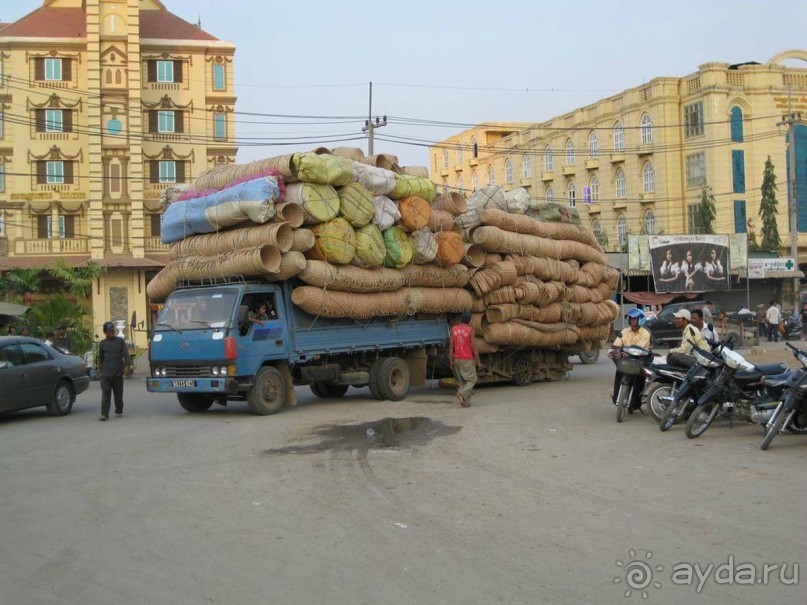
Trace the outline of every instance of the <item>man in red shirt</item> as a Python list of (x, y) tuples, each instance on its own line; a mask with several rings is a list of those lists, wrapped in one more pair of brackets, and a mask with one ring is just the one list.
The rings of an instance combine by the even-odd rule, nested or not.
[(477, 381), (476, 367), (482, 367), (474, 339), (474, 329), (470, 326), (471, 316), (470, 311), (465, 311), (461, 318), (462, 323), (451, 328), (450, 339), (450, 365), (458, 383), (457, 399), (461, 407), (469, 407), (473, 389)]

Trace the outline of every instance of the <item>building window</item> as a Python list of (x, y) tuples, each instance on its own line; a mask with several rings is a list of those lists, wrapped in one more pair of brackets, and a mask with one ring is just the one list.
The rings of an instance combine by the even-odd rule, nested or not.
[(66, 184), (73, 184), (73, 162), (69, 161), (36, 161), (36, 183), (42, 185), (53, 184), (51, 185)]
[(225, 65), (221, 64), (214, 64), (212, 67), (213, 90), (218, 91), (224, 91), (226, 88), (226, 71)]
[(624, 131), (623, 127), (619, 121), (615, 125), (613, 130), (614, 148), (615, 151), (624, 151)]
[(456, 161), (459, 166), (463, 163), (463, 151), (461, 143), (459, 143), (458, 145), (457, 143), (456, 154)]
[(150, 228), (150, 237), (157, 237), (161, 236), (161, 214), (149, 214)]
[(159, 133), (175, 133), (175, 111), (157, 111), (157, 120), (158, 124), (157, 131)]
[(596, 132), (592, 131), (589, 136), (589, 158), (597, 158), (599, 155), (599, 145), (597, 136)]
[(474, 158), (478, 158), (478, 145), (476, 136), (473, 136), (471, 140), (472, 150), (472, 157)]
[(551, 147), (547, 146), (545, 149), (544, 158), (544, 170), (547, 172), (553, 172), (553, 153)]
[(648, 162), (644, 164), (642, 171), (643, 191), (645, 193), (653, 193), (655, 190), (655, 176), (654, 169), (652, 163)]
[(507, 184), (512, 184), (513, 180), (513, 169), (511, 160), (508, 158), (505, 162), (505, 180)]
[(615, 180), (616, 198), (624, 198), (627, 196), (626, 185), (626, 180), (624, 171), (621, 168), (616, 170)]
[(731, 108), (730, 120), (731, 136), (732, 142), (743, 142), (744, 135), (743, 132), (743, 114), (742, 110), (738, 105)]
[(461, 174), (458, 178), (457, 185), (458, 190), (461, 192), (464, 190), (464, 187), (462, 175)]
[(443, 149), (442, 154), (442, 163), (443, 169), (448, 169), (449, 167), (449, 155), (447, 149)]
[(176, 177), (176, 161), (159, 161), (159, 183), (173, 183), (177, 182)]
[(599, 180), (596, 175), (591, 177), (589, 187), (591, 195), (591, 200), (593, 204), (599, 202)]
[(618, 239), (620, 246), (624, 246), (627, 244), (628, 234), (628, 225), (627, 220), (624, 214), (620, 214), (617, 221)]
[(115, 163), (110, 164), (110, 193), (120, 193), (121, 189), (121, 168), (119, 164)]
[(704, 151), (687, 155), (685, 160), (686, 172), (686, 188), (701, 187), (706, 184), (706, 155)]
[(75, 216), (71, 215), (41, 215), (37, 217), (37, 235), (38, 239), (71, 239), (75, 238)]
[(523, 174), (523, 178), (527, 179), (531, 178), (532, 174), (531, 163), (531, 156), (525, 154), (522, 159)]
[(567, 199), (569, 207), (576, 207), (576, 191), (574, 182), (570, 181), (567, 186)]
[(46, 184), (64, 184), (65, 181), (64, 176), (64, 162), (60, 161), (46, 161)]
[(566, 165), (574, 165), (575, 161), (575, 155), (574, 144), (571, 138), (566, 140)]
[(147, 63), (147, 82), (172, 83), (183, 83), (183, 68), (182, 61), (162, 60), (149, 60)]
[(653, 141), (653, 131), (652, 120), (648, 114), (644, 114), (641, 119), (641, 144), (651, 144)]
[(495, 183), (495, 175), (493, 166), (492, 165), (488, 167), (488, 173), (487, 171), (488, 179), (488, 184), (490, 185), (494, 185)]
[(149, 181), (154, 184), (165, 183), (186, 183), (186, 177), (185, 162), (181, 161), (165, 160), (154, 160), (149, 162)]
[(174, 83), (174, 61), (157, 61), (157, 82), (164, 83)]
[(479, 182), (478, 181), (478, 174), (476, 170), (475, 169), (472, 173), (472, 187), (473, 191), (477, 191), (478, 189)]
[(45, 58), (44, 60), (45, 80), (50, 81), (62, 81), (62, 59), (58, 58)]
[(554, 192), (553, 188), (550, 186), (546, 188), (545, 197), (546, 202), (550, 203), (554, 202)]
[(594, 235), (598, 242), (602, 245), (603, 239), (603, 230), (600, 221), (595, 219), (591, 224), (591, 228)]
[(34, 116), (35, 124), (35, 131), (39, 133), (48, 133), (73, 132), (73, 110), (53, 109), (37, 109)]
[(654, 213), (652, 211), (648, 211), (645, 215), (645, 228), (646, 234), (651, 235), (656, 235), (656, 221)]
[(45, 132), (63, 132), (63, 111), (59, 109), (49, 109), (45, 111)]
[(213, 118), (214, 128), (214, 139), (219, 140), (223, 140), (227, 139), (227, 130), (226, 115), (220, 112), (214, 114)]
[(734, 200), (734, 229), (735, 233), (747, 233), (747, 225), (746, 202), (743, 200)]
[(733, 193), (745, 193), (746, 189), (744, 169), (744, 150), (732, 150), (732, 166), (733, 188)]
[(696, 234), (700, 233), (700, 202), (687, 205), (687, 223), (688, 233), (692, 234)]
[(703, 101), (699, 101), (688, 105), (684, 106), (685, 138), (689, 138), (704, 135), (703, 112)]

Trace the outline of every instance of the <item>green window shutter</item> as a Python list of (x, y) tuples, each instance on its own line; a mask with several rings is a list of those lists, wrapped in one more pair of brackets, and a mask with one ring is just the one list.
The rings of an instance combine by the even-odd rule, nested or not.
[(174, 111), (174, 132), (179, 133), (185, 133), (184, 126), (184, 113), (186, 112), (180, 111)]
[(743, 200), (734, 200), (734, 229), (736, 233), (747, 233), (747, 225), (746, 202)]
[(733, 193), (745, 193), (746, 189), (745, 184), (744, 150), (732, 150), (732, 166), (733, 188)]
[(149, 133), (154, 133), (158, 132), (158, 111), (148, 111), (148, 129)]
[(47, 166), (46, 161), (36, 161), (36, 180), (37, 184), (47, 184)]
[(73, 114), (74, 110), (63, 110), (62, 114), (63, 116), (63, 132), (73, 132)]
[(147, 82), (157, 82), (157, 64), (156, 60), (148, 60), (147, 63)]
[(34, 62), (35, 80), (39, 81), (43, 81), (45, 78), (45, 62), (44, 58), (35, 58)]
[(160, 168), (158, 160), (153, 160), (149, 162), (149, 183), (160, 183), (160, 173), (159, 175)]
[(35, 112), (35, 132), (45, 132), (46, 128), (45, 123), (46, 110), (42, 109), (37, 109)]
[(730, 125), (732, 142), (743, 142), (743, 118), (742, 109), (738, 106), (734, 106), (731, 110)]
[(72, 81), (72, 60), (63, 58), (61, 61), (62, 63), (62, 81)]
[(177, 161), (175, 164), (175, 178), (177, 183), (185, 183), (185, 162), (181, 161)]
[(174, 62), (174, 83), (183, 83), (183, 62), (178, 60)]
[(63, 161), (63, 168), (64, 182), (67, 184), (74, 184), (74, 161)]

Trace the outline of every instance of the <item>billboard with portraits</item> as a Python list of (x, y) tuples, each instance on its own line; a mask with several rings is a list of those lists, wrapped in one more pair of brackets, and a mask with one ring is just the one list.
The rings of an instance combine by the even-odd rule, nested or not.
[(730, 256), (729, 237), (725, 235), (665, 235), (649, 237), (649, 242), (651, 270), (656, 292), (662, 293), (666, 292), (675, 293), (722, 291), (730, 290)]

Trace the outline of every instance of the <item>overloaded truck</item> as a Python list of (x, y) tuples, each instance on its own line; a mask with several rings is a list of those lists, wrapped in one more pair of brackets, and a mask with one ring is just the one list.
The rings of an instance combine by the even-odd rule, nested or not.
[[(400, 168), (392, 155), (364, 157), (359, 149), (318, 150), (238, 165), (221, 165), (200, 175), (187, 187), (167, 187), (161, 234), (175, 258), (148, 283), (147, 292), (153, 303), (165, 302), (153, 327), (148, 388), (151, 392), (175, 392), (183, 408), (194, 413), (234, 400), (244, 400), (256, 414), (270, 414), (296, 402), (293, 385), (308, 385), (320, 397), (342, 397), (350, 386), (368, 386), (373, 397), (397, 401), (406, 396), (410, 386), (451, 376), (447, 357), (449, 325), (469, 310), (484, 368), (479, 373), (479, 382), (512, 381), (519, 385), (562, 378), (570, 368), (568, 355), (594, 356), (619, 308), (610, 301), (617, 279), (592, 232), (582, 227), (575, 213), (562, 205), (534, 203), (525, 190), (483, 186), (468, 199), (460, 191), (437, 194), (426, 170)], [(262, 305), (269, 311), (265, 318), (253, 312)]]
[[(159, 313), (149, 349), (151, 373), (146, 385), (151, 393), (176, 392), (180, 405), (189, 412), (204, 412), (214, 404), (226, 405), (230, 401), (245, 401), (253, 414), (270, 415), (295, 402), (293, 385), (309, 385), (315, 395), (325, 398), (343, 397), (350, 386), (369, 387), (372, 398), (396, 401), (405, 398), (411, 386), (423, 386), (427, 379), (448, 377), (447, 348), (449, 321), (446, 315), (417, 315), (361, 321), (311, 316), (290, 302), (294, 281), (277, 284), (233, 278), (210, 284), (180, 287), (170, 294)], [(480, 372), (480, 382), (512, 381), (518, 385), (527, 385), (538, 379), (559, 380), (570, 370), (567, 351), (514, 347), (482, 355), (484, 367)], [(270, 318), (261, 324), (249, 320), (248, 310), (266, 302)]]

